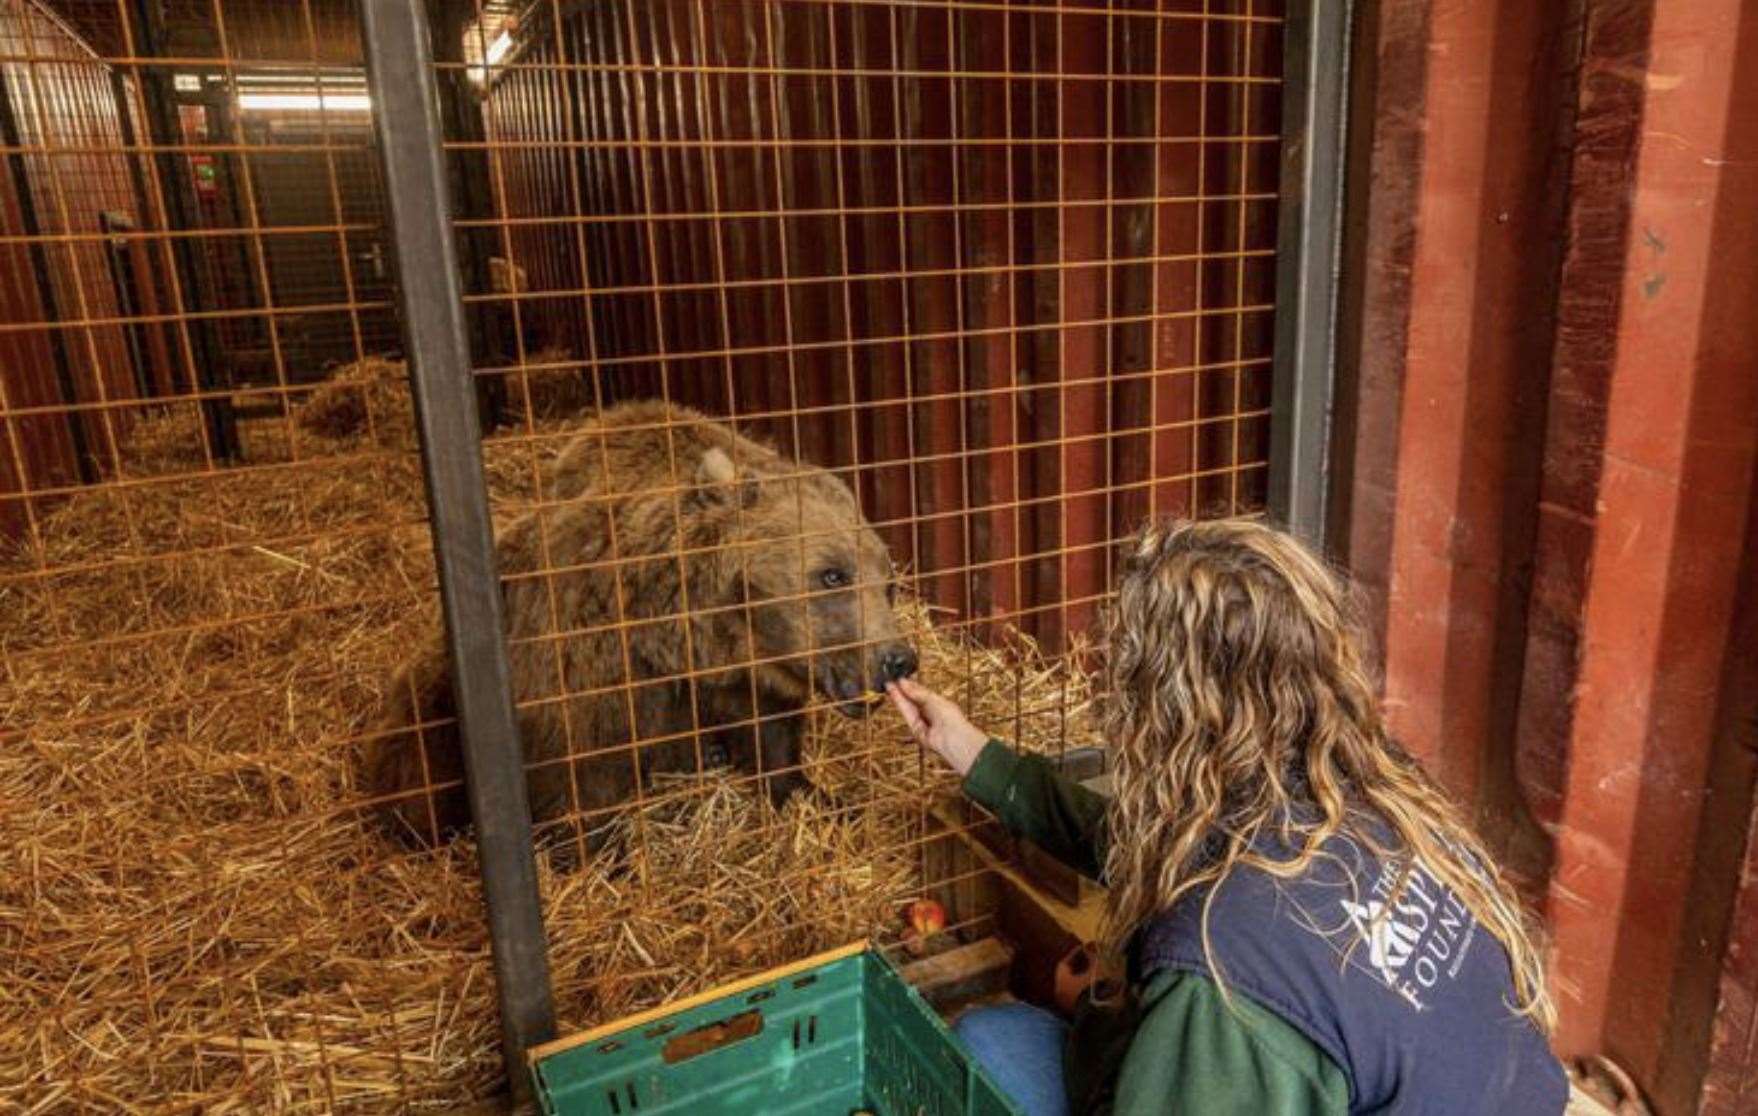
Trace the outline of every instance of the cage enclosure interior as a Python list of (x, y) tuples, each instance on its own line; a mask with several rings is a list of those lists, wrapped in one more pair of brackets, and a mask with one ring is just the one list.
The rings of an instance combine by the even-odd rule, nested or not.
[[(907, 959), (994, 934), (990, 862), (951, 854), (975, 818), (938, 807), (957, 790), (872, 699), (887, 679), (913, 671), (1021, 748), (1055, 754), (1097, 743), (1094, 631), (1121, 540), (1143, 517), (1261, 511), (1292, 462), (1280, 432), (1302, 335), (1277, 288), (1329, 270), (1289, 213), (1285, 132), (1309, 120), (1283, 103), (1302, 20), (1260, 0), (0, 0), (0, 988), (0, 1104), (30, 1111), (444, 1109), (502, 1089), (506, 973), (482, 900), (516, 892), (491, 863), (523, 835), (471, 824), (462, 745), (510, 694), (517, 737), (474, 742), (473, 758), (521, 746), (541, 947), (556, 1024), (576, 1030), (863, 937)], [(436, 123), (424, 238), (414, 133), (381, 125), (409, 107)], [(417, 24), (397, 80), (366, 18)], [(902, 914), (925, 896), (950, 913), (925, 941)], [(443, 620), (493, 614), (503, 631), (452, 633)], [(452, 270), (409, 269), (427, 251)]]

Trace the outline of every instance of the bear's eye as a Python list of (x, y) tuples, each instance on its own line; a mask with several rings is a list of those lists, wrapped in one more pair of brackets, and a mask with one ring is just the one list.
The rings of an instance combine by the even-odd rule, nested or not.
[(836, 589), (845, 587), (852, 582), (848, 571), (833, 567), (822, 571), (819, 576), (822, 585), (828, 589)]

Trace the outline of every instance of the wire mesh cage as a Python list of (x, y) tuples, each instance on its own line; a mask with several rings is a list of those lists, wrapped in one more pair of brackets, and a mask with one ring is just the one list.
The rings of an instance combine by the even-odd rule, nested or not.
[[(559, 1022), (581, 1027), (865, 935), (898, 948), (905, 903), (932, 894), (953, 912), (941, 945), (994, 932), (987, 872), (948, 851), (975, 817), (939, 807), (955, 789), (872, 703), (886, 679), (914, 670), (1020, 747), (1053, 754), (1096, 742), (1093, 630), (1121, 539), (1146, 515), (1259, 511), (1269, 491), (1284, 86), (1282, 0), (439, 0), (422, 13), (458, 291), (506, 631), (491, 655), (512, 691), (535, 830), (535, 872)], [(492, 1092), (504, 1073), (455, 687), (470, 680), (441, 623), (441, 589), (487, 573), (452, 562), (435, 467), (460, 447), (434, 442), (433, 401), (413, 398), (396, 314), (395, 250), (375, 116), (389, 93), (369, 80), (356, 0), (0, 0), (0, 649), (0, 978), (0, 1095), (40, 1111), (110, 1108), (149, 1097), (212, 1111), (444, 1107)]]

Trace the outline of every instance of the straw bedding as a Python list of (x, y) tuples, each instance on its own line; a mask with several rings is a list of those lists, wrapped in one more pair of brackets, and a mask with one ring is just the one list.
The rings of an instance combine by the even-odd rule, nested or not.
[[(380, 440), (399, 420), (393, 407), (361, 425), (310, 418), (254, 424), (246, 432), (251, 467), (79, 495), (44, 516), (35, 535), (0, 555), (0, 1111), (204, 1112), (446, 1110), (501, 1087), (491, 972), (470, 843), (418, 854), (388, 844), (357, 807), (352, 755), (400, 655), (437, 621), (418, 460)], [(813, 721), (807, 753), (824, 798), (797, 797), (779, 816), (721, 774), (670, 782), (666, 800), (623, 818), (618, 852), (567, 869), (567, 840), (539, 863), (562, 1028), (574, 1029), (864, 935), (895, 937), (899, 906), (922, 891), (919, 807), (934, 776), (887, 713), (863, 723), (828, 715)], [(1029, 747), (1088, 742), (1087, 681), (1014, 637), (1002, 652), (937, 633), (923, 604), (904, 599), (931, 681), (963, 696), (978, 720), (1018, 733)], [(126, 477), (183, 476), (205, 468), (195, 414), (175, 411), (137, 426), (124, 464)], [(504, 515), (530, 498), (537, 465), (557, 444), (515, 439), (489, 447), (489, 480)], [(398, 392), (378, 366), (348, 372), (382, 401)], [(1018, 707), (1063, 707), (1015, 721)], [(19, 576), (44, 567), (65, 570), (47, 579)]]
[(414, 445), (414, 423), (407, 385), (404, 362), (372, 356), (337, 369), (297, 410), (297, 423), (301, 430), (321, 438), (341, 439), (366, 435), (386, 445)]
[[(389, 448), (412, 448), (415, 444), (414, 420), (403, 361), (371, 356), (335, 370), (297, 409), (296, 425), (306, 434), (320, 440), (366, 440)], [(507, 415), (517, 423), (532, 419), (553, 423), (586, 410), (592, 404), (590, 383), (564, 349), (549, 347), (530, 354), (524, 363), (530, 366), (505, 377)]]

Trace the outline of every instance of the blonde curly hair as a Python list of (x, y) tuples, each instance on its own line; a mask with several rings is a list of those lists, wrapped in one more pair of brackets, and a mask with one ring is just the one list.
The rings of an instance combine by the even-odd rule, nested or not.
[[(1346, 583), (1294, 537), (1252, 520), (1152, 521), (1133, 537), (1107, 621), (1107, 736), (1113, 748), (1115, 797), (1108, 817), (1106, 945), (1119, 954), (1142, 923), (1187, 896), (1206, 892), (1202, 921), (1205, 952), (1214, 887), (1242, 865), (1290, 879), (1305, 872), (1333, 838), (1343, 837), (1403, 865), (1406, 881), (1413, 862), (1453, 892), (1504, 946), (1511, 962), (1517, 1009), (1548, 1032), (1556, 1021), (1540, 949), (1518, 899), (1454, 804), (1388, 736), (1366, 665)], [(1264, 855), (1259, 837), (1273, 836), (1296, 854), (1289, 859)]]

